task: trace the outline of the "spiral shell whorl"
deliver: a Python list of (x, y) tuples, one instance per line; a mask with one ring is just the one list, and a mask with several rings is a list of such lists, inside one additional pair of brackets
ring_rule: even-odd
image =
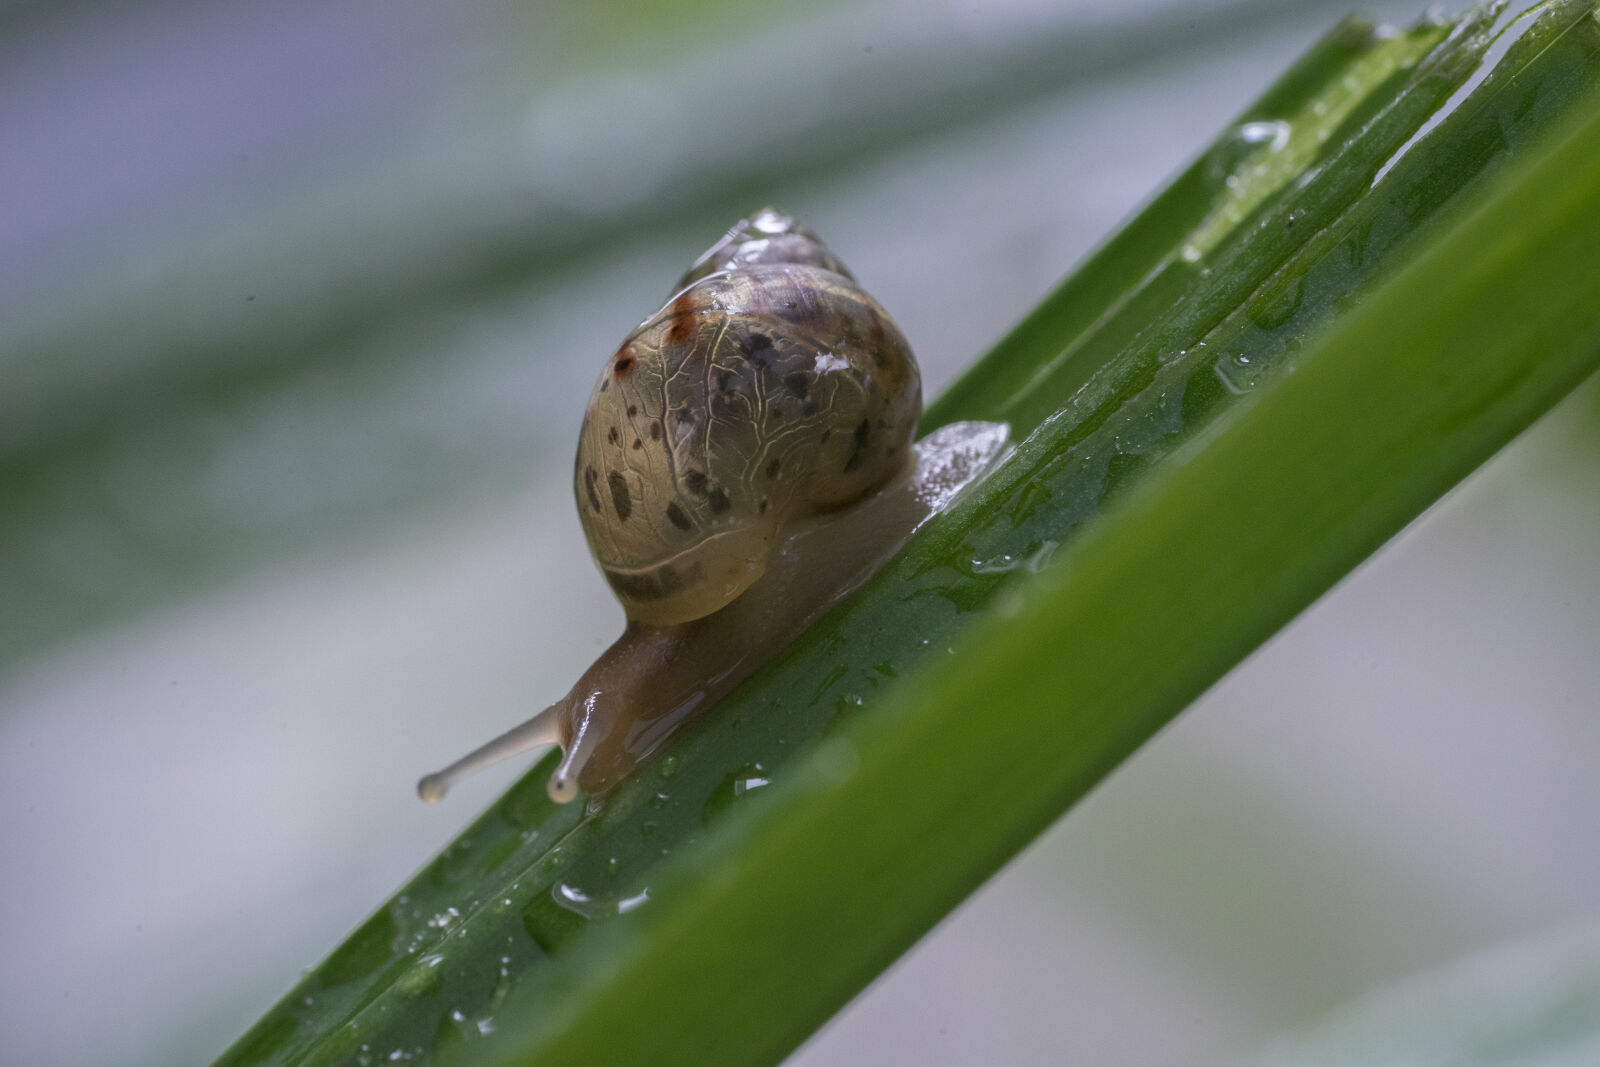
[(920, 379), (910, 346), (884, 310), (858, 286), (818, 238), (770, 209), (743, 222), (697, 261), (670, 302), (633, 332), (609, 360), (593, 393), (580, 437), (575, 473), (578, 507), (591, 549), (631, 619), (663, 626), (686, 621), (717, 611), (761, 575), (779, 528), (791, 519), (848, 504), (883, 484), (904, 464), (920, 410)]

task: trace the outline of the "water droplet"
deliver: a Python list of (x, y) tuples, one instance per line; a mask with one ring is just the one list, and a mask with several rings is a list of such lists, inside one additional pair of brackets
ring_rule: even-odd
[(1236, 394), (1243, 394), (1255, 386), (1259, 370), (1251, 365), (1251, 359), (1244, 353), (1219, 356), (1213, 364), (1214, 373), (1223, 386), (1230, 392)]
[(445, 959), (442, 955), (435, 953), (421, 957), (396, 980), (394, 987), (399, 994), (406, 997), (417, 997), (436, 991), (443, 983), (443, 971), (441, 966)]
[(669, 755), (660, 763), (660, 776), (664, 778), (670, 778), (678, 771), (680, 763), (679, 758), (674, 755)]
[(746, 765), (724, 777), (712, 791), (705, 803), (702, 815), (705, 822), (709, 823), (719, 818), (739, 799), (751, 792), (765, 787), (770, 784), (768, 773), (762, 764), (758, 762)]
[[(1243, 122), (1212, 148), (1206, 159), (1206, 175), (1211, 181), (1221, 183), (1231, 189), (1239, 187), (1242, 168), (1262, 152), (1277, 152), (1286, 147), (1293, 129), (1287, 121), (1273, 119)], [(1194, 262), (1185, 252), (1184, 259)]]
[(605, 918), (631, 912), (646, 903), (650, 897), (648, 887), (628, 896), (593, 896), (576, 886), (559, 882), (552, 890), (554, 900), (563, 907), (587, 919)]
[(523, 931), (547, 954), (555, 953), (586, 925), (586, 917), (572, 909), (565, 900), (553, 893), (538, 892), (533, 894), (522, 910)]
[(984, 560), (973, 560), (971, 565), (974, 573), (981, 574), (995, 574), (1006, 573), (1014, 569), (1016, 565), (1013, 556), (1009, 554), (1004, 554)]
[(1015, 555), (1007, 553), (985, 560), (972, 560), (972, 569), (976, 574), (1001, 574), (1019, 570), (1037, 572), (1047, 565), (1058, 545), (1058, 541), (1044, 540), (1029, 549), (1025, 554)]
[(1237, 133), (1240, 140), (1248, 144), (1267, 144), (1270, 150), (1276, 151), (1286, 147), (1292, 131), (1291, 124), (1284, 120), (1248, 121), (1239, 127)]

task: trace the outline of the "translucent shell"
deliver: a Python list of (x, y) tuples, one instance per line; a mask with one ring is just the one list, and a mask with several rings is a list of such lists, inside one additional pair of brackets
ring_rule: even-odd
[(664, 627), (700, 618), (725, 606), (762, 575), (780, 528), (791, 520), (848, 505), (880, 486), (904, 466), (921, 409), (920, 377), (908, 343), (890, 317), (813, 234), (769, 209), (742, 222), (692, 266), (676, 296), (632, 333), (607, 363), (592, 394), (580, 437), (575, 470), (576, 501), (591, 550), (631, 620)]

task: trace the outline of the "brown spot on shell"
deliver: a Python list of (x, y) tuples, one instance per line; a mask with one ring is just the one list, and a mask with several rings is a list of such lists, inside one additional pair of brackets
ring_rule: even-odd
[(765, 476), (769, 479), (776, 479), (781, 469), (781, 459), (773, 458), (766, 466), (764, 470)]
[(731, 503), (727, 493), (721, 487), (711, 491), (708, 496), (708, 504), (712, 513), (720, 515), (728, 511), (731, 507)]
[(620, 521), (626, 522), (631, 514), (631, 497), (626, 480), (620, 472), (613, 471), (608, 474), (607, 480), (615, 511)]
[(601, 503), (597, 491), (597, 472), (590, 466), (584, 473), (584, 482), (587, 495), (593, 509), (597, 512), (601, 510)]
[(693, 333), (696, 323), (698, 309), (690, 288), (685, 290), (677, 296), (669, 307), (670, 322), (665, 335), (666, 343), (673, 345), (683, 345)]
[(708, 479), (706, 473), (696, 470), (688, 470), (684, 476), (684, 484), (689, 491), (700, 496), (706, 495), (708, 488)]
[(649, 427), (649, 435), (653, 441), (659, 441), (662, 436), (662, 428), (659, 422), (652, 422)]
[(687, 531), (692, 529), (692, 522), (675, 501), (668, 504), (665, 513), (669, 521), (680, 530)]
[(612, 444), (617, 444), (620, 440), (620, 435), (617, 427), (611, 427), (608, 433), (608, 442)]
[(632, 418), (637, 416), (638, 410), (637, 406), (630, 404), (627, 408), (626, 412), (628, 417)]
[(784, 376), (784, 386), (790, 396), (802, 400), (806, 399), (812, 379), (812, 375), (806, 372), (794, 372)]
[(634, 450), (640, 450), (643, 446), (642, 440), (638, 438), (635, 438), (632, 443), (631, 448)]

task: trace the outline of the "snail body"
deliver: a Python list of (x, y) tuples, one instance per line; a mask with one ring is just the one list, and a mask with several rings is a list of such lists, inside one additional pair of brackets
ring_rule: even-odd
[(896, 325), (816, 235), (769, 208), (740, 223), (690, 267), (666, 305), (635, 329), (606, 363), (585, 414), (575, 464), (575, 495), (589, 547), (627, 615), (627, 628), (560, 702), (420, 784), (422, 798), (437, 801), (454, 780), (481, 766), (546, 743), (564, 750), (548, 791), (559, 802), (602, 793), (622, 779), (680, 724), (716, 701), (891, 557), (918, 526), (986, 470), (1007, 439), (1004, 425), (955, 423), (912, 445), (921, 400), (920, 377), (911, 349)]

